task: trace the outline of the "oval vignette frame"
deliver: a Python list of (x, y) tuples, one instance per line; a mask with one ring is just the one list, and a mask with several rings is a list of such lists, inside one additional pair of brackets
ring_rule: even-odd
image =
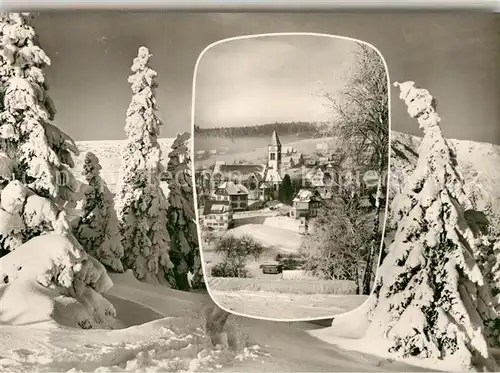
[[(340, 39), (365, 45), (376, 51), (383, 63), (386, 73), (387, 78), (388, 110), (388, 162), (386, 175), (387, 175), (386, 181), (388, 186), (390, 182), (391, 153), (391, 90), (392, 86), (388, 66), (383, 55), (376, 47), (369, 43), (358, 39), (345, 36), (329, 34), (308, 32), (279, 32), (277, 33), (268, 33), (256, 34), (233, 37), (222, 39), (210, 44), (204, 48), (198, 57), (194, 68), (192, 88), (191, 123), (191, 134), (192, 142), (191, 147), (193, 196), (197, 228), (198, 242), (200, 254), (200, 259), (203, 272), (203, 276), (207, 291), (212, 300), (218, 307), (227, 312), (237, 316), (268, 321), (279, 322), (306, 322), (326, 320), (337, 318), (356, 312), (370, 304), (374, 290), (374, 286), (371, 290), (370, 294), (363, 303), (357, 307), (343, 313), (335, 314), (328, 317), (323, 316), (319, 317), (299, 318), (292, 319), (263, 317), (237, 312), (226, 308), (217, 302), (215, 298), (211, 293), (206, 270), (206, 265), (203, 254), (202, 246), (202, 242), (198, 201), (198, 194), (196, 188), (195, 149), (194, 142), (196, 102), (196, 84), (198, 69), (203, 56), (209, 49), (223, 43), (241, 40), (259, 38), (273, 36), (313, 36)], [(378, 251), (377, 268), (375, 275), (375, 283), (379, 277), (381, 253), (384, 241), (386, 230), (386, 226), (389, 203), (388, 199), (389, 195), (389, 188), (387, 188), (385, 199), (384, 218), (381, 235), (381, 244)]]

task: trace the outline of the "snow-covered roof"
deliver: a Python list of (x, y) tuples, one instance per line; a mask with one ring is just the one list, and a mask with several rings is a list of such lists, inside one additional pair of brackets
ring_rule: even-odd
[(322, 171), (320, 167), (315, 167), (308, 170), (305, 175), (305, 178), (309, 180), (317, 176), (322, 177), (324, 176), (324, 172)]
[(261, 184), (259, 188), (260, 189), (271, 189), (272, 187), (273, 186), (269, 183), (265, 182)]
[(216, 164), (214, 168), (212, 174), (214, 178), (218, 173), (221, 177), (230, 178), (235, 177), (239, 177), (241, 181), (247, 180), (251, 177), (255, 177), (259, 181), (262, 179), (265, 168), (265, 165), (258, 165), (246, 164), (242, 165), (236, 164)]
[(314, 190), (306, 189), (300, 189), (299, 191), (293, 200), (295, 202), (309, 202), (314, 199), (320, 199), (320, 196), (318, 192)]
[(227, 201), (212, 201), (208, 200), (210, 201), (206, 201), (204, 206), (203, 215), (216, 214), (223, 214), (227, 213), (231, 210), (231, 206), (229, 202)]
[(278, 171), (275, 169), (269, 169), (266, 174), (265, 179), (266, 182), (281, 182), (282, 180), (282, 178)]
[(240, 195), (249, 194), (248, 190), (244, 185), (240, 184), (236, 184), (232, 181), (228, 181), (223, 183), (219, 185), (218, 190), (224, 190), (226, 191), (228, 195)]

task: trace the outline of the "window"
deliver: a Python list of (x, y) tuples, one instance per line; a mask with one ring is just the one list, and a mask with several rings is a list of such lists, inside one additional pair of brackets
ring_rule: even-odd
[(270, 153), (270, 160), (274, 161), (276, 158), (276, 154), (274, 153)]

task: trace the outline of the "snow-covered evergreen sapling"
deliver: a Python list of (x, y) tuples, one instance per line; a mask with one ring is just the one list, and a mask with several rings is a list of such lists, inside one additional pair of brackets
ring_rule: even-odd
[[(77, 147), (71, 138), (50, 123), (56, 113), (48, 92), (48, 88), (43, 69), (50, 65), (50, 60), (37, 43), (35, 31), (31, 25), (31, 15), (26, 13), (4, 13), (0, 19), (0, 48), (2, 96), (0, 136), (2, 140), (0, 144), (2, 150), (12, 161), (13, 178), (18, 180), (28, 188), (22, 214), (26, 226), (22, 233), (22, 242), (32, 237), (54, 229), (53, 224), (65, 204), (74, 203), (80, 198), (76, 181), (69, 170), (74, 165), (71, 154), (78, 154)], [(15, 245), (9, 245), (8, 250), (14, 249)]]
[[(168, 155), (169, 159), (167, 167), (166, 178), (169, 188), (169, 201), (167, 226), (171, 241), (170, 256), (174, 268), (167, 273), (167, 278), (172, 287), (187, 291), (190, 287), (197, 288), (203, 287), (203, 275), (200, 258), (196, 219), (194, 204), (191, 164), (187, 143), (190, 139), (190, 133), (185, 133), (177, 136), (172, 145), (172, 150)], [(188, 279), (189, 272), (193, 276), (190, 282)]]
[(121, 236), (118, 230), (118, 222), (113, 203), (113, 197), (99, 173), (102, 168), (96, 155), (89, 151), (86, 155), (82, 173), (89, 185), (85, 190), (81, 216), (78, 218), (73, 231), (75, 236), (82, 245), (86, 252), (98, 260), (107, 267), (119, 272), (123, 271), (121, 260), (123, 256), (123, 248), (121, 242)]
[(438, 114), (435, 110), (435, 100), (427, 90), (414, 88), (414, 82), (401, 83), (394, 83), (401, 88), (400, 98), (407, 104), (409, 116), (416, 118), (424, 134), (420, 147), (417, 166), (406, 185), (404, 191), (394, 199), (394, 216), (398, 219), (396, 235), (379, 270), (380, 277), (376, 291), (378, 299), (371, 313), (371, 323), (366, 335), (389, 342), (388, 349), (397, 356), (444, 360), (453, 365), (452, 369), (470, 369), (473, 365), (492, 370), (499, 369), (488, 351), (488, 342), (494, 343), (494, 321), (498, 319), (481, 271), (474, 258), (476, 240), (463, 212), (472, 205), (464, 191), (462, 178), (457, 170), (454, 155), (441, 133)]
[(116, 199), (116, 208), (124, 253), (123, 262), (125, 269), (132, 269), (136, 277), (141, 280), (155, 281), (164, 279), (164, 272), (173, 267), (168, 254), (170, 245), (167, 229), (166, 212), (167, 202), (160, 186), (161, 160), (161, 150), (157, 139), (161, 122), (156, 113), (157, 109), (155, 94), (157, 73), (149, 67), (150, 53), (146, 47), (140, 47), (131, 69), (133, 73), (128, 80), (131, 85), (133, 95), (127, 113), (125, 129), (127, 137), (126, 145), (122, 152), (122, 162), (120, 179), (118, 185)]

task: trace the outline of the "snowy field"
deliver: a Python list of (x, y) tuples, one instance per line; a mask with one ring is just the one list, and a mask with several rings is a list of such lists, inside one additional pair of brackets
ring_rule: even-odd
[[(225, 329), (227, 344), (223, 347), (212, 347), (204, 331), (203, 307), (211, 302), (208, 295), (175, 291), (161, 286), (141, 283), (134, 279), (131, 273), (109, 275), (114, 284), (107, 296), (116, 309), (121, 328), (117, 330), (86, 330), (60, 325), (61, 318), (71, 318), (71, 314), (47, 315), (41, 308), (26, 304), (17, 311), (26, 319), (30, 316), (38, 321), (23, 325), (0, 325), (0, 337), (3, 345), (0, 360), (0, 369), (5, 372), (117, 372), (122, 371), (145, 372), (187, 372), (196, 371), (239, 372), (279, 372), (302, 371), (316, 372), (335, 371), (420, 371), (418, 369), (357, 352), (347, 352), (338, 347), (311, 336), (318, 326), (310, 323), (282, 323), (231, 317)], [(35, 291), (27, 289), (24, 296), (29, 298)], [(1, 289), (4, 293), (10, 285), (1, 285)]]
[(243, 291), (224, 291), (216, 290), (211, 287), (211, 295), (216, 303), (222, 308), (239, 314), (243, 314), (249, 317), (260, 317), (279, 321), (288, 320), (296, 320), (329, 318), (352, 310), (360, 306), (366, 300), (366, 296), (356, 295), (307, 294), (297, 294), (241, 290)]
[[(234, 154), (219, 155), (205, 159), (195, 161), (195, 167), (199, 168), (213, 165), (215, 161), (224, 161), (230, 164), (235, 160), (240, 160), (251, 163), (267, 163), (267, 154), (268, 150), (267, 145), (269, 139), (267, 136), (262, 138), (262, 146), (257, 147), (253, 150), (248, 150)], [(332, 138), (312, 138), (289, 142), (287, 142), (282, 144), (283, 147), (293, 147), (299, 152), (305, 155), (310, 155), (316, 153), (316, 145), (325, 142), (331, 143), (335, 140)], [(244, 142), (246, 138), (244, 138), (234, 140)], [(194, 145), (196, 151), (196, 137), (194, 137)]]
[[(97, 156), (102, 167), (101, 176), (106, 183), (112, 193), (115, 193), (116, 186), (118, 182), (120, 169), (121, 169), (121, 152), (125, 144), (125, 141), (117, 140), (104, 140), (102, 141), (76, 141), (76, 144), (80, 152), (78, 156), (74, 156), (75, 165), (74, 169), (74, 173), (76, 177), (83, 180), (82, 176), (80, 175), (83, 169), (84, 160), (87, 152), (92, 152)], [(168, 154), (175, 138), (163, 138), (158, 140), (162, 153), (161, 163), (166, 166), (168, 159)]]
[(246, 224), (230, 230), (230, 234), (239, 237), (246, 235), (250, 235), (257, 241), (273, 252), (275, 256), (279, 252), (284, 253), (298, 253), (303, 237), (303, 236), (298, 233), (291, 230), (260, 224)]
[[(293, 230), (295, 228), (294, 220), (275, 217), (267, 217), (263, 224), (245, 224), (230, 230), (226, 233), (237, 236), (250, 235), (267, 248), (259, 261), (248, 259), (246, 267), (252, 277), (247, 279), (215, 278), (211, 277), (207, 283), (215, 302), (222, 308), (251, 317), (261, 317), (277, 320), (299, 320), (330, 317), (355, 309), (365, 301), (366, 297), (354, 295), (355, 289), (354, 283), (344, 284), (331, 281), (320, 281), (282, 280), (280, 274), (263, 274), (259, 264), (265, 261), (273, 260), (278, 253), (286, 254), (299, 252), (303, 236)], [(209, 245), (203, 244), (203, 255), (206, 273), (210, 274), (212, 266), (224, 259)], [(289, 225), (284, 224), (283, 220), (287, 221)]]

